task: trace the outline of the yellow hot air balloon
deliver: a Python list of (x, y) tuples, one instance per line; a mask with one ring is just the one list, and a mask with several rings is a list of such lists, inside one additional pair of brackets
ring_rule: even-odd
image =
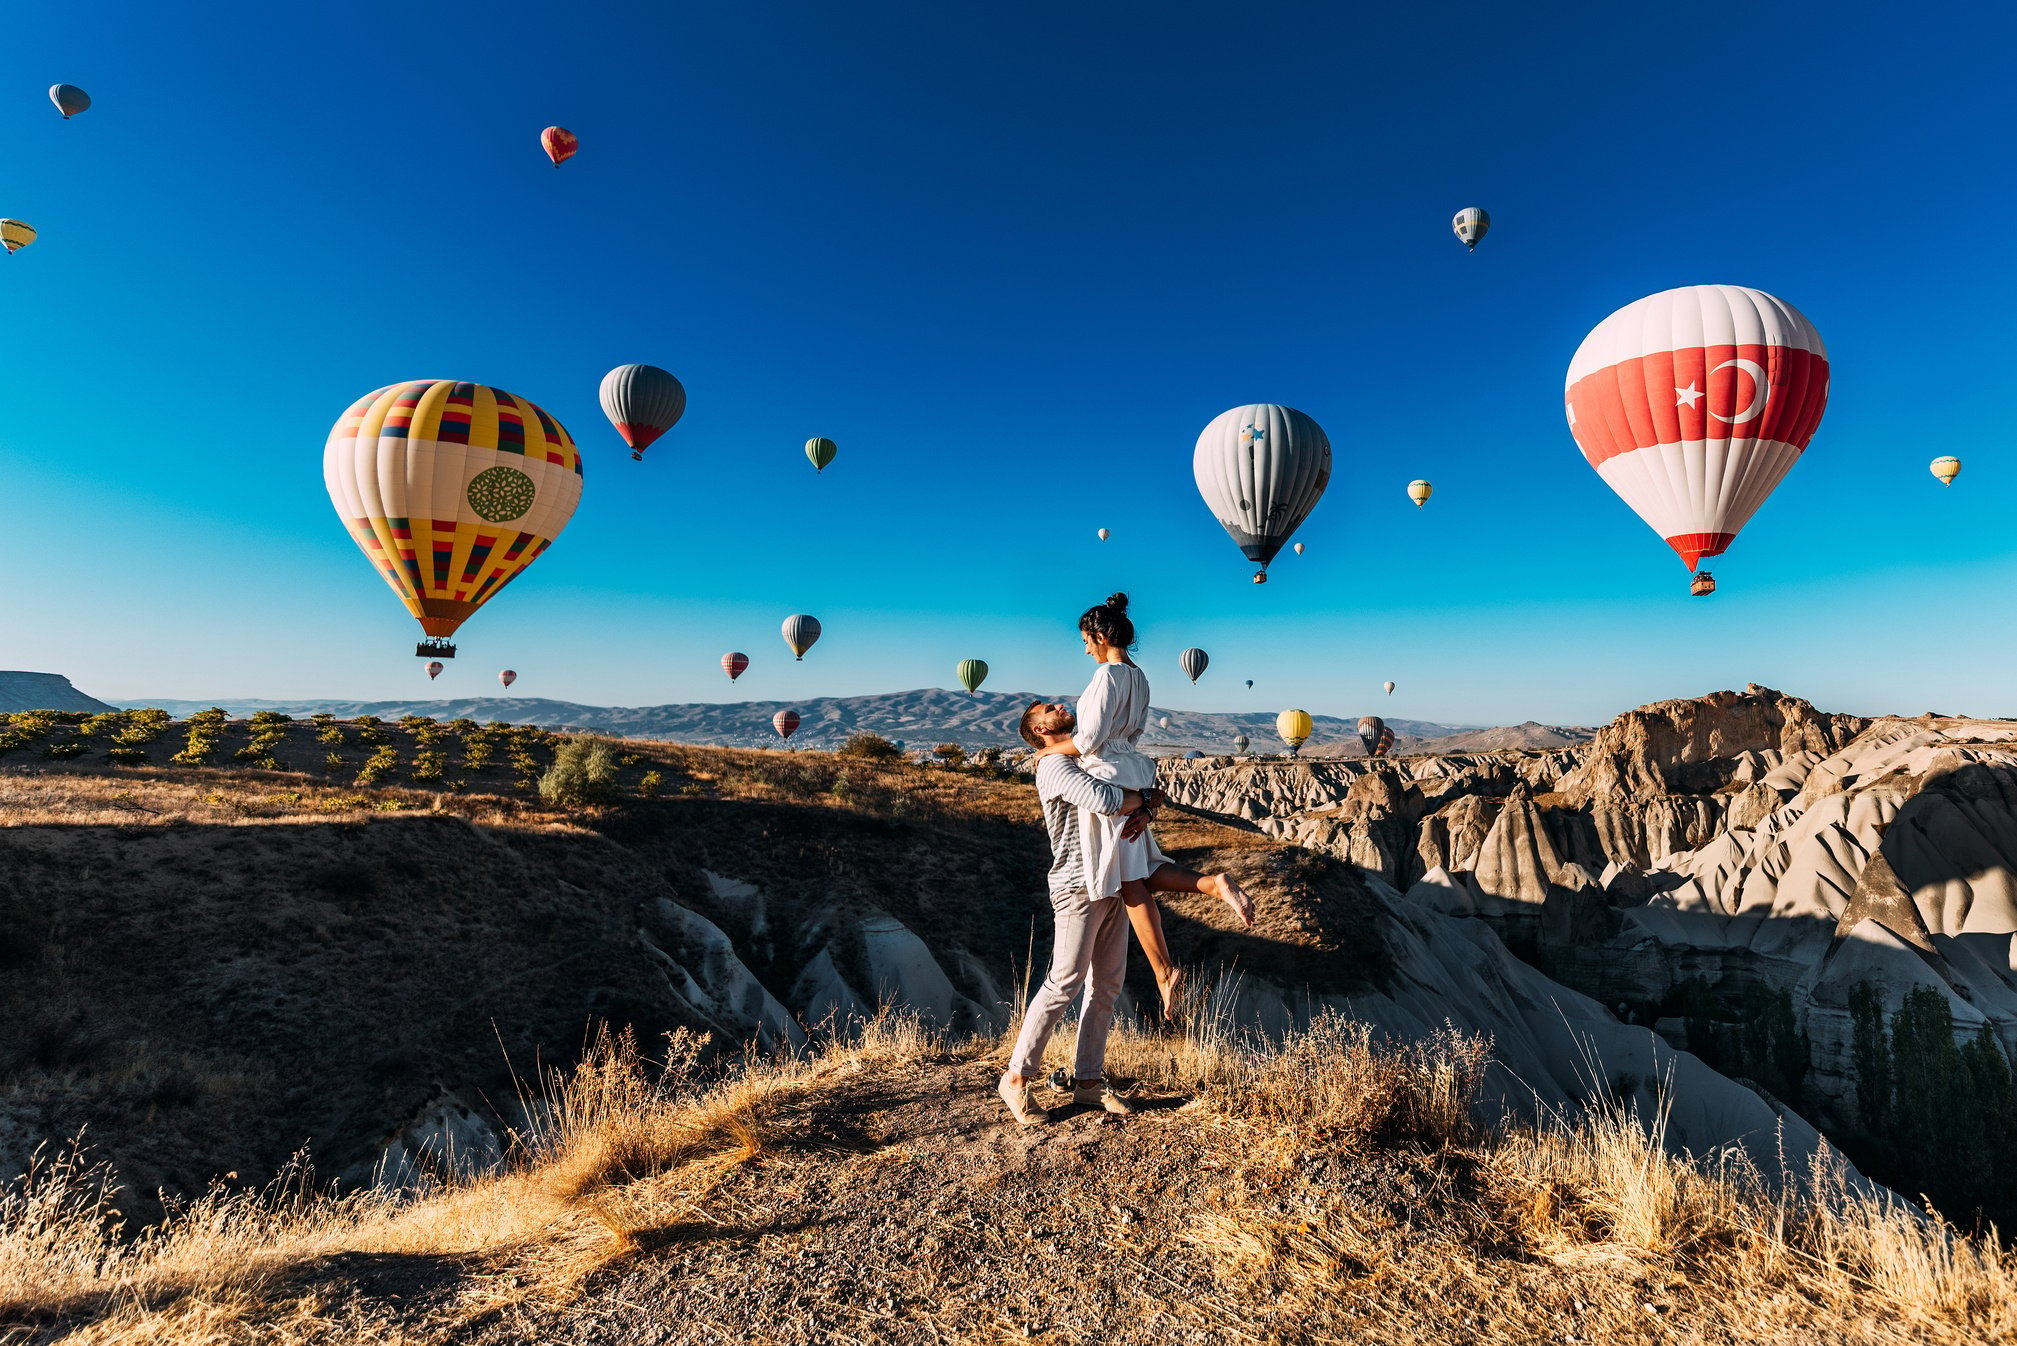
[(1420, 508), (1426, 504), (1433, 492), (1432, 484), (1425, 480), (1418, 480), (1409, 483), (1407, 490), (1411, 500)]
[(1929, 470), (1945, 486), (1949, 486), (1962, 470), (1961, 459), (1953, 456), (1942, 456), (1933, 460), (1929, 466)]
[(1277, 718), (1277, 730), (1279, 735), (1289, 747), (1292, 753), (1299, 749), (1313, 731), (1313, 720), (1306, 711), (1299, 709), (1289, 709), (1281, 712)]
[(10, 255), (31, 244), (36, 240), (37, 232), (31, 225), (21, 221), (10, 219), (0, 219), (0, 243)]
[(420, 623), (427, 637), (415, 651), (425, 657), (453, 657), (449, 640), (461, 623), (524, 571), (561, 533), (581, 499), (582, 460), (567, 430), (538, 406), (499, 389), (468, 382), (421, 380), (390, 385), (359, 398), (336, 423), (324, 448), (325, 481), (332, 503), (352, 537)]

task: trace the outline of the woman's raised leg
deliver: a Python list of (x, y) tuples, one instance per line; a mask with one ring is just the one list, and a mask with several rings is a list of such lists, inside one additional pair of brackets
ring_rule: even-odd
[(1156, 978), (1165, 1018), (1175, 1020), (1183, 969), (1176, 964), (1170, 952), (1162, 927), (1159, 906), (1143, 880), (1127, 880), (1122, 885), (1120, 891), (1131, 925)]
[(1197, 892), (1217, 897), (1226, 903), (1235, 915), (1246, 927), (1251, 928), (1253, 921), (1253, 900), (1230, 875), (1223, 872), (1207, 875), (1167, 861), (1155, 870), (1144, 883), (1150, 892)]

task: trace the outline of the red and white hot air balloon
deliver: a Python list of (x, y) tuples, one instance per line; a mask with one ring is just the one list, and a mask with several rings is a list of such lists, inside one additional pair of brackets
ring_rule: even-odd
[(1811, 323), (1789, 304), (1761, 291), (1727, 284), (1676, 288), (1637, 301), (1610, 315), (1585, 338), (1568, 367), (1564, 398), (1571, 432), (1587, 460), (1619, 496), (1667, 541), (1693, 572), (1700, 558), (1722, 553), (1809, 445), (1826, 406), (1830, 372), (1824, 344)]
[(798, 712), (787, 709), (776, 712), (772, 720), (774, 730), (781, 738), (788, 739), (798, 727), (801, 721)]
[(733, 683), (747, 667), (749, 661), (746, 654), (732, 651), (724, 654), (721, 658), (721, 666)]
[(431, 661), (425, 665), (425, 671), (431, 680), (436, 679), (444, 669), (445, 665), (438, 661)]
[(508, 689), (516, 681), (518, 676), (515, 670), (505, 669), (498, 672), (498, 679), (501, 685)]

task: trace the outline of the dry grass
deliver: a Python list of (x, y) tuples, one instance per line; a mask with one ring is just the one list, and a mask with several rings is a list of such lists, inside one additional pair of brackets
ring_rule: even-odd
[[(1661, 1122), (1615, 1109), (1505, 1132), (1478, 1129), (1471, 1108), (1485, 1057), (1481, 1043), (1455, 1035), (1399, 1049), (1381, 1049), (1361, 1025), (1331, 1016), (1281, 1046), (1231, 1039), (1208, 1012), (1184, 1036), (1118, 1032), (1112, 1059), (1148, 1094), (1179, 1087), (1191, 1101), (1113, 1130), (1119, 1136), (1157, 1125), (1194, 1181), (1165, 1199), (1171, 1227), (1161, 1256), (1117, 1244), (1120, 1257), (1184, 1290), (1123, 1307), (1177, 1340), (2017, 1341), (2017, 1262), (1993, 1235), (1973, 1238), (1826, 1167), (1795, 1188), (1772, 1189), (1745, 1163), (1691, 1164), (1662, 1149)], [(991, 1070), (1004, 1042), (949, 1046), (909, 1018), (887, 1016), (811, 1054), (706, 1068), (698, 1039), (675, 1034), (649, 1063), (626, 1038), (603, 1038), (571, 1072), (545, 1080), (506, 1172), (399, 1199), (375, 1193), (339, 1200), (314, 1195), (297, 1173), (260, 1193), (214, 1192), (132, 1239), (108, 1221), (110, 1178), (73, 1157), (45, 1160), (0, 1198), (0, 1339), (163, 1342), (544, 1340), (575, 1312), (602, 1313), (615, 1275), (684, 1298), (708, 1292), (705, 1278), (637, 1279), (686, 1245), (743, 1238), (754, 1256), (792, 1258), (802, 1236), (779, 1232), (770, 1252), (761, 1225), (785, 1192), (849, 1220), (849, 1186), (911, 1162), (942, 1169), (987, 1162), (1002, 1120), (978, 1098), (966, 1126), (947, 1126), (947, 1072)], [(971, 1305), (1014, 1294), (1011, 1284), (986, 1284), (979, 1234), (953, 1261), (975, 1284), (932, 1271), (928, 1297), (946, 1315), (916, 1340), (996, 1340), (1000, 1328), (973, 1319)], [(839, 1126), (828, 1109), (867, 1086), (914, 1089), (934, 1123), (910, 1136), (883, 1120), (862, 1135)], [(362, 1316), (349, 1265), (392, 1256), (430, 1270), (396, 1312)], [(927, 1274), (899, 1260), (879, 1269), (880, 1283), (899, 1288)], [(1015, 1205), (1033, 1225), (1055, 1223), (1045, 1203)], [(971, 1185), (980, 1192), (1017, 1176), (1025, 1160)], [(634, 1306), (678, 1319), (691, 1302)], [(930, 1228), (961, 1228), (939, 1211)]]

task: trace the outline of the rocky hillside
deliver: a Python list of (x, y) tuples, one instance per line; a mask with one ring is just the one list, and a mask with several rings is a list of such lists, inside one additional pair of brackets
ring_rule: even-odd
[[(1040, 694), (919, 690), (875, 695), (783, 701), (695, 703), (640, 707), (600, 707), (536, 698), (506, 696), (383, 702), (224, 700), (219, 702), (151, 701), (130, 704), (163, 708), (180, 717), (216, 704), (238, 717), (266, 710), (301, 717), (322, 713), (348, 719), (364, 714), (391, 720), (410, 715), (586, 730), (626, 737), (703, 745), (769, 748), (779, 744), (770, 722), (779, 709), (795, 709), (803, 719), (791, 742), (794, 747), (833, 750), (855, 732), (868, 731), (920, 750), (951, 741), (967, 748), (1020, 746), (1015, 726), (1022, 711)], [(1239, 712), (1208, 713), (1155, 709), (1145, 747), (1161, 756), (1189, 751), (1230, 752), (1235, 736), (1245, 733), (1257, 754), (1281, 750), (1274, 728), (1278, 706)], [(1305, 753), (1362, 755), (1354, 718), (1318, 717)], [(1389, 719), (1401, 750), (1471, 731), (1430, 722)], [(1069, 694), (1050, 692), (1040, 699), (1072, 700)], [(1167, 730), (1153, 722), (1166, 715), (1172, 720)]]
[(46, 710), (62, 711), (103, 712), (116, 709), (111, 705), (88, 696), (77, 690), (64, 675), (50, 673), (0, 670), (0, 714)]

